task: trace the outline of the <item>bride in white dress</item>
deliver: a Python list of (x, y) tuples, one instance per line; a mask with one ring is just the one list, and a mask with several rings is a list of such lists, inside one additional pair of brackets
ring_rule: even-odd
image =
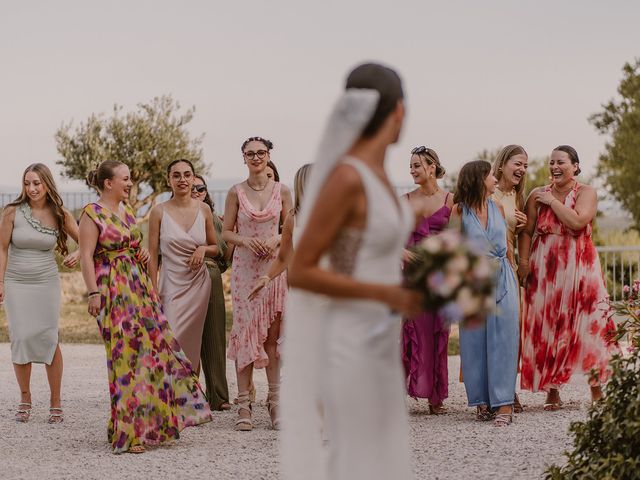
[[(402, 315), (410, 316), (421, 310), (420, 294), (401, 287), (401, 253), (415, 220), (409, 206), (395, 195), (384, 168), (386, 148), (398, 140), (404, 117), (403, 93), (400, 78), (392, 69), (376, 64), (365, 64), (354, 69), (347, 79), (346, 90), (331, 114), (307, 188), (300, 218), (301, 233), (289, 273), (291, 292), (286, 310), (282, 404), (282, 466), (284, 479), (348, 480), (401, 480), (413, 478), (399, 341)], [(323, 449), (321, 429), (328, 441)]]

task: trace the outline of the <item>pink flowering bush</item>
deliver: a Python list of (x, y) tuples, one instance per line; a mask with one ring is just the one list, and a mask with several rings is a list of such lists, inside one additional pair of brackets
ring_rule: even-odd
[(629, 336), (630, 348), (633, 350), (640, 348), (640, 280), (635, 280), (631, 286), (627, 285), (623, 286), (623, 297), (621, 301), (612, 303), (612, 308), (617, 316), (623, 318), (619, 322), (616, 329), (616, 336), (615, 340), (619, 340), (627, 335)]

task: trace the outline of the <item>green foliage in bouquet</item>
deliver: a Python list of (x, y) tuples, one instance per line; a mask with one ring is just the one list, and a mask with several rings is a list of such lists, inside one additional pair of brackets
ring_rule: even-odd
[(424, 294), (425, 301), (424, 306), (426, 311), (439, 312), (450, 322), (465, 322), (473, 318), (481, 318), (495, 305), (494, 294), (494, 267), (487, 257), (463, 239), (460, 233), (453, 231), (446, 231), (436, 235), (429, 237), (410, 249), (410, 259), (404, 266), (404, 282), (406, 287), (414, 289)]
[(628, 357), (616, 356), (611, 361), (612, 375), (605, 389), (603, 400), (591, 407), (587, 421), (571, 423), (570, 430), (574, 437), (573, 451), (565, 452), (567, 463), (563, 466), (552, 465), (547, 471), (546, 478), (552, 480), (594, 479), (615, 480), (640, 479), (640, 291), (640, 281), (635, 281), (632, 287), (624, 286), (624, 300), (612, 304), (613, 311), (624, 319), (618, 324), (615, 341), (629, 335), (631, 353)]

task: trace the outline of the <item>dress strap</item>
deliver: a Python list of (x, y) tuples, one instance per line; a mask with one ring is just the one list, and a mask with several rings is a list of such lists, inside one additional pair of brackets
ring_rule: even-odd
[(447, 192), (446, 196), (445, 197), (444, 204), (442, 205), (446, 206), (447, 204), (450, 193), (451, 192)]

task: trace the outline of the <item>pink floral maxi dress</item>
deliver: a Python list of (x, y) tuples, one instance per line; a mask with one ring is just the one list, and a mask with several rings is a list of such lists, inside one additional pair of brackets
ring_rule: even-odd
[[(538, 211), (537, 223), (530, 256), (530, 272), (525, 287), (523, 314), (524, 318), (524, 338), (522, 355), (521, 388), (533, 391), (547, 391), (568, 382), (573, 373), (587, 373), (594, 369), (598, 373), (600, 382), (606, 381), (609, 375), (608, 362), (612, 354), (618, 351), (618, 346), (609, 341), (615, 328), (612, 320), (608, 297), (604, 282), (599, 258), (591, 237), (592, 229), (591, 223), (579, 231), (572, 231), (563, 225), (549, 206), (541, 205)], [(576, 181), (576, 187), (565, 197), (564, 206), (575, 208), (579, 185)]]
[[(266, 274), (271, 263), (275, 258), (275, 254), (267, 258), (259, 259), (249, 248), (236, 248), (234, 252), (231, 277), (231, 286), (233, 309), (233, 324), (230, 336), (227, 357), (235, 361), (239, 370), (253, 363), (255, 368), (265, 368), (269, 360), (264, 347), (269, 328), (278, 314), (283, 312), (287, 291), (286, 273), (273, 279), (267, 288), (263, 289), (259, 296), (252, 301), (248, 300), (248, 296), (260, 277)], [(263, 210), (257, 210), (249, 201), (245, 193), (238, 184), (236, 188), (239, 205), (236, 224), (238, 234), (244, 237), (266, 239), (278, 233), (282, 207), (280, 183), (275, 183), (269, 203)]]
[(159, 299), (143, 266), (137, 259), (142, 237), (132, 210), (128, 207), (125, 220), (94, 203), (86, 206), (83, 211), (99, 228), (99, 236), (94, 255), (96, 278), (101, 297), (101, 307), (97, 322), (106, 349), (111, 411), (108, 427), (108, 438), (115, 453), (126, 452), (131, 446), (158, 443), (179, 438), (179, 432), (186, 427), (211, 421), (211, 412), (189, 361), (175, 339), (164, 314)]

